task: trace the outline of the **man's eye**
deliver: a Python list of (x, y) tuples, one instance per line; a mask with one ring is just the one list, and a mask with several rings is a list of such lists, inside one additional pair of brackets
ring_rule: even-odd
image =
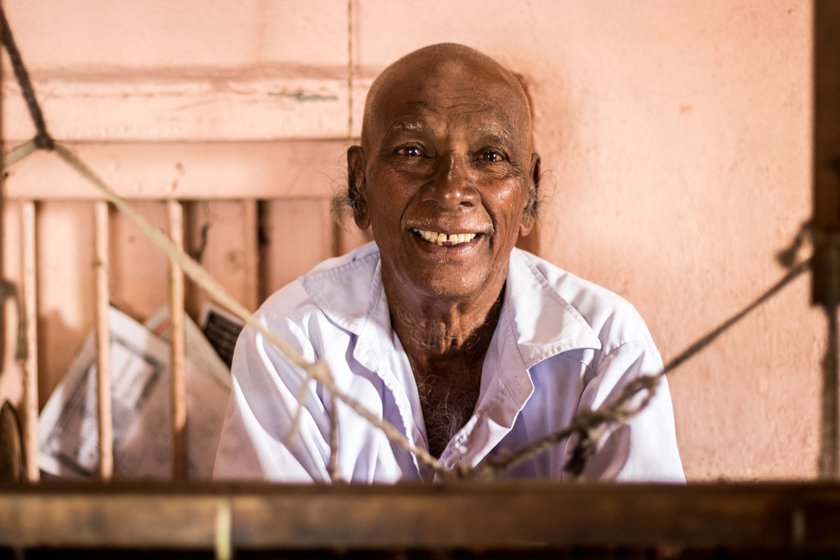
[(506, 160), (505, 156), (502, 152), (488, 149), (481, 152), (480, 156), (482, 160), (489, 162), (502, 162)]
[(398, 155), (414, 158), (418, 157), (422, 157), (424, 154), (422, 149), (418, 146), (412, 145), (399, 147), (395, 152)]

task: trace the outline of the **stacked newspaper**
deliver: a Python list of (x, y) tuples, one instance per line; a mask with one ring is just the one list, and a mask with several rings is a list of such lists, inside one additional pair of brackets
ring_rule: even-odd
[[(172, 475), (172, 442), (169, 367), (169, 346), (166, 340), (169, 332), (168, 310), (164, 309), (143, 325), (112, 306), (109, 314), (114, 466), (115, 479), (169, 479)], [(212, 335), (217, 350), (195, 323), (186, 316), (185, 331), (186, 347), (185, 376), (187, 391), (187, 422), (186, 429), (189, 479), (206, 479), (211, 476), (216, 447), (230, 391), (230, 375), (228, 357), (241, 324), (216, 308), (203, 312), (204, 331)], [(39, 421), (40, 467), (45, 473), (63, 478), (97, 478), (99, 450), (96, 387), (95, 342), (91, 332), (44, 408)]]

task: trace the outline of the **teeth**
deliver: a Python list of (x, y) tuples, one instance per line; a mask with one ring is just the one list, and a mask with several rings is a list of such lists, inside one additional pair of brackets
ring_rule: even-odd
[(456, 245), (472, 241), (477, 235), (476, 233), (449, 234), (423, 230), (414, 229), (425, 241), (442, 246), (445, 242), (449, 245)]

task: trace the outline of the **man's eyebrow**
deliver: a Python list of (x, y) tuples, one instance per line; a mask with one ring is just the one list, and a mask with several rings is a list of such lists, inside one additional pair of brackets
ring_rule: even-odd
[(416, 121), (398, 121), (391, 126), (391, 131), (422, 131), (424, 127), (422, 122)]
[(501, 127), (490, 126), (486, 127), (479, 127), (476, 131), (477, 135), (484, 141), (499, 142), (505, 144), (510, 145), (512, 140), (512, 135), (508, 129)]

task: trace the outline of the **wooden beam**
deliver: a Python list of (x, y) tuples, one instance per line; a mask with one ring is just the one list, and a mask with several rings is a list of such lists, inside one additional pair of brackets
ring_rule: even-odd
[(347, 486), (215, 485), (79, 485), (7, 487), (0, 493), (0, 547), (121, 547), (213, 549), (220, 512), (230, 513), (233, 549), (529, 549), (537, 551), (573, 547), (617, 547), (756, 548), (794, 551), (815, 548), (840, 552), (840, 486), (836, 484), (734, 484), (728, 485), (564, 484), (529, 482), (513, 483), (469, 483), (441, 485)]
[[(273, 67), (223, 69), (219, 68), (139, 69), (135, 68), (92, 70), (33, 71), (31, 75), (52, 135), (57, 139), (69, 141), (208, 141), (299, 139), (336, 139), (346, 137), (348, 98), (346, 67), (303, 67), (286, 65)], [(3, 84), (4, 104), (2, 114), (6, 139), (21, 140), (32, 138), (34, 130), (16, 81), (7, 79)], [(354, 84), (354, 99), (363, 100), (378, 69), (359, 69)], [(355, 120), (361, 122), (362, 103), (357, 102)]]
[[(110, 186), (122, 197), (130, 199), (161, 199), (176, 198), (182, 200), (234, 199), (254, 199), (331, 197), (335, 190), (346, 183), (345, 143), (341, 141), (287, 141), (281, 142), (157, 143), (141, 144), (119, 143), (97, 144), (80, 144), (73, 147), (80, 157)], [(7, 199), (49, 200), (81, 200), (104, 199), (98, 191), (55, 156), (45, 152), (38, 152), (11, 168), (5, 184)]]

